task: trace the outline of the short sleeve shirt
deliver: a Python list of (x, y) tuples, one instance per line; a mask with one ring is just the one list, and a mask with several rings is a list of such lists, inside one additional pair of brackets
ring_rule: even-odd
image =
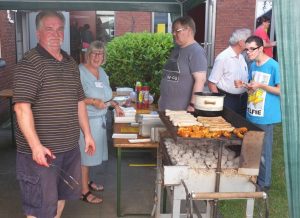
[[(258, 27), (254, 33), (254, 35), (258, 36), (264, 40), (265, 42), (270, 43), (270, 39), (267, 33), (261, 25), (260, 27)], [(273, 51), (272, 47), (264, 47), (264, 50), (263, 48), (265, 55), (266, 53), (269, 57), (273, 58)]]
[[(13, 92), (13, 103), (23, 102), (31, 104), (34, 120), (35, 129), (42, 144), (53, 152), (58, 153), (68, 151), (78, 146), (79, 134), (80, 130), (78, 116), (78, 102), (84, 100), (85, 97), (82, 89), (78, 67), (75, 61), (62, 50), (63, 59), (59, 61), (52, 56), (42, 47), (39, 45), (26, 53), (24, 57), (17, 65), (14, 71)], [(18, 125), (16, 131), (17, 150), (22, 153), (31, 153), (31, 150)]]
[[(79, 65), (80, 72), (80, 76), (84, 92), (87, 98), (93, 98), (102, 100), (104, 102), (108, 101), (112, 99), (112, 90), (110, 86), (109, 79), (108, 75), (106, 73), (103, 69), (102, 67), (98, 68), (98, 79), (82, 64)], [(106, 114), (107, 110), (108, 109), (99, 109), (95, 107), (92, 105), (87, 105), (87, 110), (89, 118), (90, 117), (102, 116)]]
[[(262, 89), (256, 89), (255, 91), (248, 94), (248, 101), (246, 117), (250, 122), (257, 124), (272, 124), (281, 122), (281, 117), (280, 96), (273, 94)], [(280, 76), (279, 65), (274, 59), (270, 58), (267, 62), (260, 66), (257, 66), (255, 62), (250, 66), (250, 80), (251, 80), (271, 86), (275, 86), (280, 84)]]
[(246, 92), (246, 88), (236, 88), (234, 85), (234, 80), (241, 80), (244, 82), (248, 82), (248, 68), (244, 58), (241, 54), (237, 55), (230, 45), (228, 48), (223, 51), (216, 57), (214, 65), (208, 80), (216, 85), (220, 89), (226, 92), (233, 94), (240, 94)]
[(177, 110), (186, 110), (187, 106), (189, 105), (192, 93), (194, 82), (193, 74), (199, 72), (207, 72), (207, 58), (204, 49), (196, 42), (184, 48), (175, 47), (172, 51), (168, 60), (163, 69), (163, 74), (160, 86), (159, 110), (162, 111), (166, 109)]

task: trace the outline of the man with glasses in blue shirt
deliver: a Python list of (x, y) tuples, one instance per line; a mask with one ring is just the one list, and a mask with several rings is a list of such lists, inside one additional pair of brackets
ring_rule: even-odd
[(273, 129), (275, 124), (281, 122), (280, 93), (280, 77), (279, 64), (273, 59), (264, 53), (264, 47), (263, 40), (257, 36), (250, 36), (246, 41), (246, 51), (249, 59), (254, 61), (251, 65), (249, 71), (249, 84), (245, 84), (240, 81), (236, 81), (236, 86), (238, 87), (245, 86), (248, 90), (248, 101), (246, 119), (255, 124), (259, 127), (264, 130), (265, 134), (264, 139), (258, 179), (257, 183), (263, 191), (269, 190), (271, 183), (272, 146), (273, 142)]

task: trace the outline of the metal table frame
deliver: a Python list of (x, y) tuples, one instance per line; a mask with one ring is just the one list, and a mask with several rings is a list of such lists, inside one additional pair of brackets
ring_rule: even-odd
[(9, 102), (10, 119), (11, 121), (11, 131), (12, 143), (15, 147), (15, 138), (14, 121), (14, 117), (13, 108), (12, 104), (13, 104), (12, 100), (13, 94), (13, 90), (11, 89), (5, 89), (0, 91), (0, 97), (5, 98), (5, 99), (8, 98)]
[[(117, 150), (117, 215), (118, 217), (127, 216), (138, 216), (145, 215), (149, 216), (149, 214), (122, 214), (121, 211), (121, 199), (122, 181), (121, 183), (122, 176), (121, 167), (122, 153), (131, 152), (141, 151), (144, 152), (150, 149), (155, 149), (158, 147), (158, 143), (129, 143), (128, 139), (113, 139), (113, 146), (118, 149)], [(122, 123), (115, 123), (114, 126), (114, 133), (121, 133), (121, 128), (124, 127), (128, 126), (130, 124)], [(139, 136), (138, 138), (144, 138), (140, 136)]]

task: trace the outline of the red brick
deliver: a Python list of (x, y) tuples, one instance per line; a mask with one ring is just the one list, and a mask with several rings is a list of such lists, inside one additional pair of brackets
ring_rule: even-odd
[(116, 12), (115, 15), (115, 36), (119, 36), (124, 34), (127, 32), (142, 32), (146, 31), (147, 32), (151, 32), (152, 22), (152, 13), (150, 12)]
[[(15, 25), (8, 22), (7, 15), (6, 11), (2, 10), (1, 12), (0, 10), (0, 24), (1, 28), (0, 29), (1, 51), (1, 56), (6, 62), (6, 67), (1, 69), (0, 70), (0, 90), (10, 88), (12, 87), (12, 79), (13, 77), (12, 70), (16, 63), (16, 57), (15, 36)], [(3, 113), (7, 111), (8, 109), (8, 101), (6, 100), (0, 99), (0, 122), (4, 121), (4, 119), (8, 117), (3, 116)]]
[(228, 41), (231, 34), (235, 29), (240, 28), (248, 28), (252, 31), (254, 30), (255, 10), (256, 0), (218, 0), (217, 3), (216, 23), (215, 48), (215, 56), (228, 46)]

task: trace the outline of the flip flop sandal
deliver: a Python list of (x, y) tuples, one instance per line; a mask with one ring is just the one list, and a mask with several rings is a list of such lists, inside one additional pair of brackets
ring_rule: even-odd
[(95, 191), (103, 191), (104, 189), (104, 188), (102, 185), (98, 185), (92, 181), (88, 182), (88, 188), (89, 186), (90, 190)]
[[(92, 194), (89, 190), (86, 194), (82, 194), (80, 199), (85, 202), (92, 204), (99, 204), (103, 202), (103, 201), (101, 198), (100, 201), (98, 202), (93, 201), (98, 198), (97, 197), (93, 195)], [(89, 200), (88, 197), (90, 195), (94, 196)]]

